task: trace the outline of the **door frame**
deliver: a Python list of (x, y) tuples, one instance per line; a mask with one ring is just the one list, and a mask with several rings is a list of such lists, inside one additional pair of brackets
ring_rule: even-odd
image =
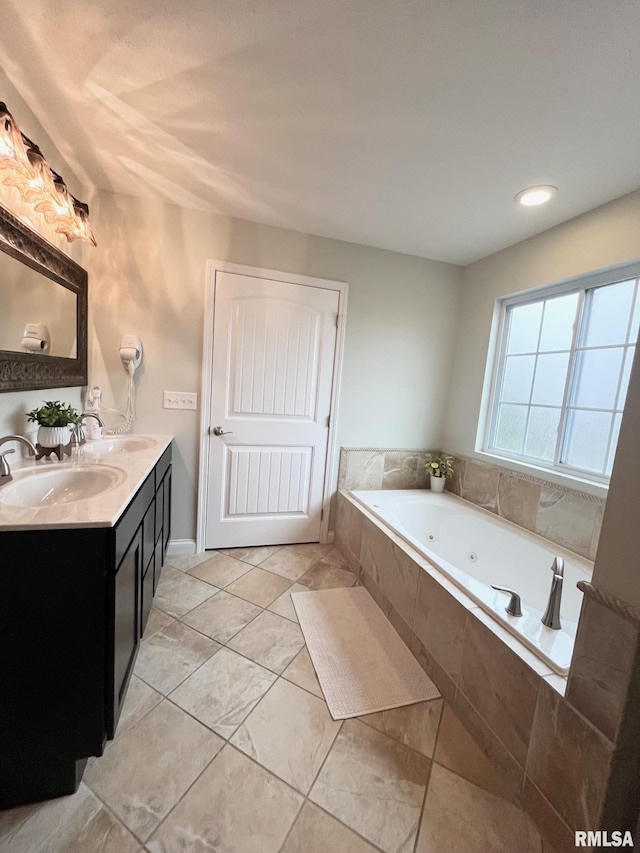
[(337, 416), (343, 359), (348, 291), (348, 283), (324, 279), (209, 259), (206, 263), (204, 319), (200, 418), (196, 541), (196, 553), (204, 552), (208, 495), (209, 455), (209, 428), (211, 424), (211, 395), (215, 308), (215, 285), (217, 272), (226, 272), (274, 280), (286, 283), (337, 291), (339, 295), (337, 330), (332, 380), (329, 429), (323, 488), (322, 515), (320, 530), (320, 543), (328, 542), (331, 492), (334, 468), (337, 456)]

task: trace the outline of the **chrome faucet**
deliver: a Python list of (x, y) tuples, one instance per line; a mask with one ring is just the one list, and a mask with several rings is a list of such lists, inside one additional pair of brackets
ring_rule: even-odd
[(86, 437), (82, 420), (91, 417), (97, 420), (100, 427), (104, 427), (104, 423), (97, 413), (91, 412), (82, 413), (80, 422), (76, 425), (71, 438), (72, 445), (78, 447), (86, 442)]
[[(12, 474), (6, 456), (11, 453), (15, 453), (15, 449), (11, 449), (0, 453), (0, 486), (12, 480)], [(27, 447), (30, 456), (36, 457), (37, 453), (36, 448), (30, 440), (20, 435), (9, 435), (4, 437), (0, 438), (0, 446), (6, 443), (15, 441), (22, 444)]]
[(504, 608), (507, 614), (517, 617), (521, 617), (522, 615), (520, 595), (512, 589), (492, 584), (490, 585), (494, 590), (508, 594), (510, 597), (509, 604)]
[(551, 588), (546, 610), (541, 619), (542, 624), (552, 629), (557, 630), (561, 629), (560, 614), (560, 610), (563, 586), (564, 570), (564, 559), (556, 555), (550, 568), (553, 572), (553, 576)]

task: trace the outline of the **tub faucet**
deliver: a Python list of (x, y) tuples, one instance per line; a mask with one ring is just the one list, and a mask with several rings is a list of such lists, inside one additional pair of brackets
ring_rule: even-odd
[(508, 594), (510, 597), (509, 604), (504, 608), (507, 614), (517, 617), (521, 617), (522, 615), (520, 595), (510, 588), (502, 587), (497, 585), (491, 584), (491, 586), (494, 590)]
[[(7, 455), (16, 451), (12, 449), (0, 453), (0, 486), (12, 480), (12, 474), (6, 456)], [(20, 435), (9, 435), (4, 437), (0, 438), (0, 446), (9, 442), (16, 442), (21, 443), (28, 448), (29, 455), (35, 457), (37, 453), (36, 448), (30, 440)]]
[(557, 630), (561, 629), (560, 614), (560, 609), (563, 587), (564, 565), (564, 559), (556, 555), (550, 568), (553, 572), (553, 576), (551, 588), (546, 610), (541, 619), (542, 624), (552, 629)]

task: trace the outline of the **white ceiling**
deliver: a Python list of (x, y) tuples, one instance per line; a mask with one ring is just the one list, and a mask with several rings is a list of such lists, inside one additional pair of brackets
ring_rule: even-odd
[[(165, 200), (300, 231), (465, 264), (640, 187), (640, 4), (635, 0), (92, 0), (3, 0), (0, 36), (0, 63), (76, 172), (89, 185)], [(539, 183), (556, 185), (561, 192), (547, 208), (521, 210), (512, 202), (517, 190)]]

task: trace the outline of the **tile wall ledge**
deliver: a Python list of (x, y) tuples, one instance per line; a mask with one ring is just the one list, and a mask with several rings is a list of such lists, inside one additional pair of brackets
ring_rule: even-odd
[(445, 450), (440, 452), (445, 452), (457, 459), (484, 467), (493, 468), (515, 479), (533, 483), (549, 489), (565, 492), (602, 506), (606, 505), (606, 497), (598, 496), (569, 485), (557, 483), (540, 475), (534, 475), (509, 467), (505, 464), (506, 460), (493, 461), (494, 457), (488, 459), (465, 456)]
[(543, 472), (537, 475), (527, 473), (515, 468), (510, 467), (507, 460), (497, 457), (480, 458), (476, 456), (468, 456), (444, 449), (409, 448), (403, 447), (341, 446), (341, 451), (348, 452), (393, 453), (406, 453), (419, 454), (434, 453), (438, 454), (445, 453), (460, 461), (473, 463), (483, 467), (492, 468), (511, 477), (548, 488), (568, 493), (602, 506), (606, 505), (606, 497), (593, 494), (576, 487), (580, 485), (581, 481), (576, 481), (576, 486), (558, 483), (543, 476)]
[(424, 453), (429, 452), (436, 453), (441, 451), (435, 450), (428, 451), (423, 448), (391, 447), (374, 447), (352, 446), (342, 446), (340, 449), (344, 451), (353, 452), (374, 452), (378, 453), (383, 452), (389, 452)]
[(579, 581), (576, 586), (588, 597), (593, 599), (604, 606), (625, 618), (635, 623), (640, 624), (640, 609), (619, 599), (613, 595), (595, 586), (591, 583), (587, 581)]

